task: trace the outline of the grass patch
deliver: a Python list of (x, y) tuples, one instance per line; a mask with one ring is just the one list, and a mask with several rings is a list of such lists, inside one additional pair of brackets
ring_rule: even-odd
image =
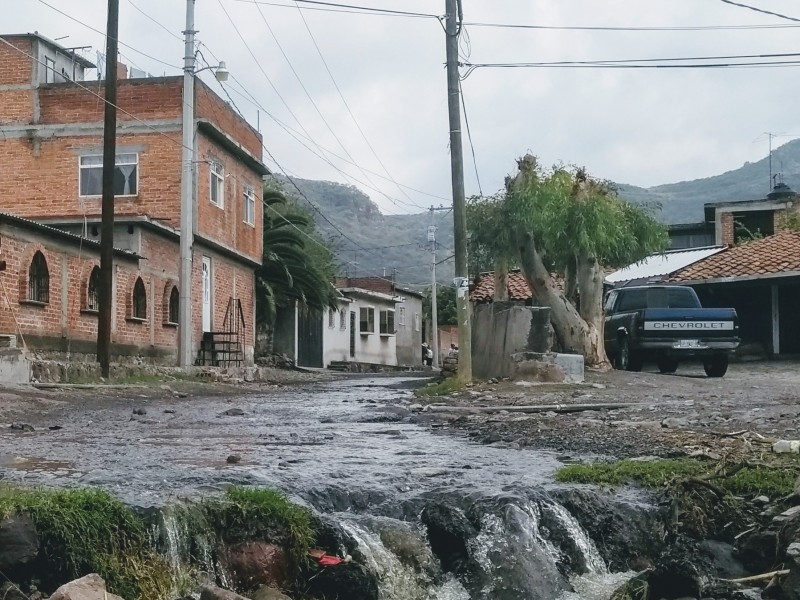
[[(605, 485), (614, 487), (629, 484), (633, 484), (649, 488), (661, 488), (676, 479), (702, 477), (714, 474), (715, 463), (687, 458), (646, 461), (623, 460), (611, 463), (600, 463), (584, 465), (571, 465), (563, 467), (556, 472), (555, 477), (558, 482)], [(797, 470), (788, 466), (766, 467), (747, 467), (743, 468), (731, 476), (712, 480), (714, 484), (736, 495), (755, 495), (764, 494), (771, 497), (785, 496), (792, 492)]]
[(49, 585), (56, 585), (95, 571), (104, 578), (110, 591), (123, 597), (145, 600), (167, 599), (170, 587), (169, 574), (165, 561), (150, 548), (143, 524), (130, 509), (106, 492), (92, 489), (50, 490), (23, 490), (9, 487), (0, 490), (0, 517), (15, 513), (26, 515), (34, 522), (39, 537)]
[(303, 561), (314, 540), (315, 533), (312, 523), (312, 515), (311, 510), (293, 503), (280, 491), (262, 488), (250, 488), (234, 486), (228, 488), (224, 499), (208, 502), (206, 519), (212, 522), (225, 541), (231, 543), (255, 539), (263, 539), (283, 546), (295, 561)]
[(451, 377), (433, 385), (429, 385), (415, 390), (415, 395), (419, 397), (428, 397), (443, 396), (455, 392), (461, 391), (465, 389), (464, 384), (459, 383), (455, 377)]

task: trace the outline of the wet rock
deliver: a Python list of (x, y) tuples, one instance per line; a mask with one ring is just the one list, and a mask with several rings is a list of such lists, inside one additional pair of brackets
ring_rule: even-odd
[(61, 586), (50, 596), (50, 600), (123, 600), (120, 596), (107, 592), (105, 582), (98, 574), (90, 574)]
[(251, 595), (253, 600), (292, 600), (284, 594), (278, 589), (267, 586), (261, 586)]
[(312, 596), (333, 600), (337, 599), (358, 600), (379, 600), (378, 578), (359, 563), (348, 562), (323, 568), (312, 577), (307, 584), (308, 591)]
[(226, 462), (229, 464), (237, 464), (241, 462), (241, 456), (237, 454), (232, 454), (227, 457)]
[(228, 590), (214, 586), (205, 586), (200, 595), (200, 600), (251, 600), (247, 598), (229, 590)]
[(778, 557), (778, 535), (775, 531), (763, 530), (757, 530), (740, 538), (736, 543), (736, 548), (739, 559), (748, 571), (759, 573), (768, 571), (775, 563)]
[(703, 593), (706, 582), (705, 574), (710, 570), (710, 562), (701, 550), (691, 542), (683, 540), (672, 544), (657, 558), (655, 567), (647, 579), (651, 598), (677, 599), (686, 597), (691, 598), (698, 598), (705, 597)]
[(57, 431), (63, 429), (63, 427), (59, 425), (53, 425), (48, 427), (48, 429), (52, 431)]
[(662, 427), (667, 428), (678, 428), (687, 427), (689, 423), (688, 419), (684, 417), (668, 417), (663, 419), (661, 423)]
[(144, 408), (136, 408), (134, 409), (133, 410), (133, 414), (142, 416), (147, 414), (147, 410)]
[(714, 576), (729, 579), (734, 579), (747, 576), (749, 573), (734, 554), (734, 547), (728, 543), (715, 540), (704, 540), (699, 543), (699, 549), (710, 560), (710, 566), (709, 573)]
[(14, 423), (10, 425), (10, 429), (15, 431), (30, 432), (34, 432), (34, 427), (27, 423)]
[(166, 414), (175, 414), (176, 412), (176, 410), (172, 409), (164, 409), (163, 413), (164, 412)]
[(39, 541), (34, 524), (28, 516), (13, 514), (6, 517), (0, 521), (0, 570), (9, 577), (16, 578), (17, 573), (36, 559), (39, 551)]
[(243, 416), (245, 413), (242, 409), (238, 408), (231, 408), (221, 413), (220, 416)]
[(478, 532), (459, 508), (439, 503), (430, 503), (424, 507), (420, 516), (422, 522), (426, 527), (429, 541), (432, 551), (439, 559), (445, 572), (459, 573), (466, 569), (470, 564), (469, 546), (470, 542)]
[(241, 543), (225, 547), (218, 553), (218, 558), (225, 571), (231, 574), (233, 582), (238, 589), (253, 589), (259, 585), (283, 586), (286, 582), (289, 565), (288, 558), (284, 550), (279, 546), (260, 541)]
[(759, 504), (764, 505), (769, 504), (770, 500), (770, 498), (764, 495), (754, 497), (753, 502), (755, 504)]
[(29, 596), (25, 594), (14, 584), (10, 582), (4, 582), (0, 587), (0, 597), (4, 600), (29, 600)]

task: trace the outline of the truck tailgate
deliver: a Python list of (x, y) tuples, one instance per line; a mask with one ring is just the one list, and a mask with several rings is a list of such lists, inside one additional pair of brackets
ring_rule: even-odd
[(702, 339), (738, 337), (738, 324), (735, 310), (726, 308), (720, 309), (713, 308), (705, 309), (644, 309), (643, 314), (643, 327), (649, 337), (680, 338), (698, 338)]

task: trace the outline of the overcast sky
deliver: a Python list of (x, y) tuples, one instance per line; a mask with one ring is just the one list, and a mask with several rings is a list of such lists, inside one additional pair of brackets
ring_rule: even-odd
[[(292, 0), (267, 0), (282, 7), (241, 0), (197, 0), (196, 23), (201, 50), (210, 64), (224, 59), (232, 77), (226, 85), (234, 102), (253, 125), (259, 124), (267, 148), (288, 174), (313, 179), (324, 179), (356, 184), (388, 213), (416, 211), (431, 204), (450, 203), (394, 184), (450, 198), (444, 32), (437, 20), (321, 11), (306, 3), (302, 15)], [(774, 142), (783, 143), (800, 130), (800, 67), (677, 70), (535, 69), (477, 69), (462, 83), (482, 189), (487, 194), (498, 189), (518, 156), (530, 151), (547, 163), (564, 162), (585, 165), (592, 174), (619, 182), (647, 186), (714, 175), (767, 155), (766, 131), (785, 135)], [(641, 32), (508, 29), (468, 26), (461, 47), (471, 63), (636, 59), (800, 52), (799, 28)], [(649, 26), (794, 25), (800, 24), (712, 0), (463, 0), (465, 21), (558, 26)], [(184, 0), (120, 0), (121, 61), (156, 75), (181, 73), (185, 11)], [(85, 56), (93, 60), (105, 48), (106, 0), (21, 0), (3, 14), (3, 33), (37, 32), (70, 47), (91, 45)], [(444, 0), (341, 0), (349, 4), (443, 15)], [(748, 4), (800, 19), (797, 0), (745, 0)], [(466, 193), (477, 194), (479, 190), (468, 143), (465, 137)], [(314, 39), (355, 119), (351, 118), (314, 45)], [(218, 93), (224, 94), (208, 71), (201, 75)], [(308, 93), (303, 88), (282, 53), (286, 55)], [(281, 171), (267, 155), (268, 167)]]

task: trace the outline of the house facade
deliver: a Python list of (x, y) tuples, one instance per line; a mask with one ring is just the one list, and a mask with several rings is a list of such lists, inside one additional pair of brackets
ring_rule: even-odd
[[(86, 239), (86, 247), (100, 240), (102, 150), (104, 103), (102, 82), (84, 83), (84, 71), (94, 65), (39, 34), (3, 35), (0, 45), (0, 210)], [(181, 177), (182, 171), (182, 76), (119, 79), (117, 144), (115, 178), (115, 246), (137, 257), (136, 264), (119, 260), (114, 272), (116, 294), (113, 314), (121, 316), (112, 323), (112, 345), (132, 352), (163, 355), (165, 362), (175, 361), (178, 336), (175, 322), (151, 311), (129, 322), (141, 330), (135, 336), (128, 333), (128, 303), (140, 278), (153, 307), (161, 304), (164, 297), (178, 303)], [(195, 79), (195, 97), (193, 199), (192, 307), (194, 348), (199, 362), (208, 361), (208, 352), (199, 352), (211, 332), (236, 332), (240, 359), (252, 362), (255, 330), (255, 268), (260, 264), (262, 253), (261, 179), (268, 172), (262, 161), (262, 137), (199, 79)], [(97, 320), (87, 313), (81, 327), (54, 327), (42, 336), (42, 348), (50, 347), (46, 339), (78, 339), (89, 344), (96, 338)], [(60, 280), (75, 307), (84, 302), (91, 270), (69, 269)]]

